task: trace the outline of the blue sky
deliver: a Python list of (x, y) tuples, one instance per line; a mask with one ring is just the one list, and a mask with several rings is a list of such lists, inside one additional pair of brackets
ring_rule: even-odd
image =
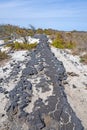
[(29, 27), (29, 24), (31, 24), (37, 28), (51, 28), (59, 30), (64, 30), (68, 31), (73, 30), (87, 31), (87, 0), (0, 0), (0, 24), (10, 24), (19, 25), (23, 27)]

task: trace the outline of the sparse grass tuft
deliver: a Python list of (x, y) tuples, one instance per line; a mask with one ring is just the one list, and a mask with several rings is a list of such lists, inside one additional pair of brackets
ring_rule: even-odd
[(5, 53), (7, 52), (1, 52), (0, 50), (0, 61), (4, 60), (9, 58), (9, 56)]
[(29, 44), (25, 43), (21, 43), (15, 42), (16, 43), (8, 44), (7, 43), (6, 47), (11, 47), (11, 49), (16, 50), (30, 50), (34, 48), (36, 48), (37, 44), (38, 43)]

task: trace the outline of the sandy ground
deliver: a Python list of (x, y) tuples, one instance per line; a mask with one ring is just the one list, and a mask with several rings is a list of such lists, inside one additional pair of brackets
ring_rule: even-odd
[[(41, 88), (39, 89), (38, 87), (38, 90), (36, 90), (35, 85), (39, 83), (42, 75), (46, 78), (49, 78), (45, 76), (47, 75), (45, 75), (41, 73), (37, 76), (39, 77), (34, 77), (29, 79), (29, 82), (30, 80), (33, 86), (33, 94), (32, 101), (25, 109), (26, 112), (32, 112), (33, 108), (34, 108), (34, 104), (39, 98), (43, 99), (43, 102), (48, 103), (46, 102), (45, 102), (49, 96), (51, 96), (53, 92), (53, 88), (51, 84), (47, 84), (49, 85), (49, 89), (51, 89), (49, 91), (45, 92), (42, 93), (42, 89)], [(10, 54), (11, 56), (11, 58), (10, 59), (6, 61), (6, 60), (1, 63), (0, 68), (0, 78), (3, 78), (4, 79), (9, 77), (13, 67), (12, 68), (10, 64), (12, 64), (14, 60), (16, 64), (17, 63), (20, 61), (24, 62), (22, 61), (24, 61), (26, 57), (27, 51), (15, 51), (15, 52)], [(6, 110), (5, 108), (9, 101), (9, 100), (4, 93), (0, 93), (0, 118), (1, 119), (0, 122), (0, 127), (2, 127), (3, 121), (4, 123), (7, 119)], [(4, 86), (2, 87), (8, 91), (8, 92), (12, 90), (13, 88), (14, 90), (14, 88), (20, 79), (21, 73), (21, 72), (20, 72), (16, 81), (13, 80), (15, 79), (10, 80), (7, 85), (7, 83), (4, 83), (0, 84), (1, 85), (0, 87)], [(25, 68), (25, 66), (23, 63), (21, 66), (21, 71)], [(8, 68), (6, 72), (3, 71), (3, 69), (6, 69), (4, 68)], [(5, 116), (2, 115), (4, 114)], [(38, 56), (40, 56), (39, 54)], [(2, 103), (3, 101), (3, 105)]]
[[(25, 58), (25, 54), (26, 56), (27, 51), (22, 51), (18, 52), (20, 51), (15, 51), (14, 53), (10, 54), (11, 56), (12, 57), (8, 60), (7, 60), (0, 62), (0, 80), (1, 78), (5, 79), (9, 77), (10, 75), (10, 71), (11, 73), (13, 66), (12, 68), (10, 64), (12, 64), (15, 59), (15, 63), (20, 62), (18, 61), (23, 61)], [(2, 126), (2, 122), (3, 122), (7, 119), (6, 110), (5, 108), (8, 103), (9, 99), (7, 98), (8, 94), (7, 93), (7, 97), (4, 93), (0, 93), (0, 128)], [(2, 83), (1, 82), (0, 87), (2, 87), (8, 91), (8, 92), (12, 90), (20, 79), (21, 73), (21, 71), (18, 76), (18, 77), (17, 81), (14, 81), (14, 79), (10, 80), (7, 85), (7, 83)], [(24, 68), (26, 67), (23, 65), (21, 65), (22, 70)], [(7, 67), (7, 69), (5, 72), (2, 70), (6, 69)]]
[(82, 122), (82, 123), (86, 130), (87, 130), (87, 67), (86, 65), (82, 65), (79, 61), (79, 57), (78, 56), (74, 56), (69, 53), (66, 51), (57, 49), (53, 47), (51, 47), (52, 52), (53, 52), (58, 59), (58, 60), (62, 61), (66, 70), (68, 76), (66, 81), (63, 82), (63, 84), (65, 88), (65, 92), (67, 96), (68, 101), (78, 117), (79, 117)]
[[(57, 49), (53, 47), (51, 49), (52, 51), (58, 59), (58, 60), (62, 61), (66, 70), (68, 76), (67, 80), (63, 82), (68, 101), (73, 109), (76, 113), (76, 114), (81, 120), (83, 125), (87, 130), (87, 66), (79, 63), (79, 57), (74, 57), (68, 53), (66, 52), (68, 51), (62, 51)], [(4, 66), (0, 66), (0, 78), (5, 78), (9, 77), (10, 73), (12, 69), (10, 65), (11, 62), (12, 64), (15, 59), (16, 61), (14, 62), (23, 61), (25, 58), (25, 54), (26, 56), (27, 51), (20, 51), (20, 54), (19, 52), (11, 53), (12, 57)], [(42, 100), (46, 100), (48, 96), (52, 95), (52, 87), (50, 84), (49, 89), (50, 87), (50, 92), (44, 93), (42, 94), (40, 90), (37, 94), (37, 92), (34, 86), (33, 88), (33, 93), (34, 97), (32, 101), (31, 107), (29, 109), (27, 106), (26, 111), (27, 111), (31, 112), (33, 108), (33, 105), (32, 105), (38, 98), (39, 97), (44, 99)], [(4, 118), (2, 118), (3, 115), (1, 114), (5, 114), (6, 115), (5, 109), (6, 103), (7, 105), (8, 100), (5, 96), (4, 94), (0, 94), (0, 116), (2, 120), (1, 119), (0, 123), (6, 120), (7, 118), (7, 116), (4, 116)], [(8, 86), (5, 84), (3, 84), (3, 88), (5, 88), (9, 91), (13, 89), (17, 83), (18, 81), (14, 83), (13, 84), (13, 80), (9, 82)], [(35, 84), (36, 82), (33, 78), (33, 81), (31, 78), (32, 84)], [(9, 69), (5, 72), (3, 72), (3, 68), (4, 69), (7, 68)], [(39, 83), (40, 78), (41, 77), (37, 78), (37, 83)], [(24, 67), (26, 66), (22, 66), (22, 69), (26, 68)], [(21, 73), (20, 74), (18, 78), (20, 79)], [(2, 103), (3, 101), (3, 105)]]

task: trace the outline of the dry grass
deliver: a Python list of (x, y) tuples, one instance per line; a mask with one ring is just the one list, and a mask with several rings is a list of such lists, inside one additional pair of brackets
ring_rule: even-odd
[(70, 41), (63, 40), (65, 39), (63, 38), (62, 34), (57, 34), (56, 38), (53, 40), (52, 46), (56, 47), (57, 48), (63, 49), (68, 48), (66, 49), (71, 49), (75, 48), (76, 44), (74, 42)]
[(84, 55), (80, 57), (82, 59), (80, 61), (86, 64), (87, 64), (87, 54)]
[(52, 40), (53, 40), (53, 41), (52, 45), (57, 48), (63, 49), (68, 48), (66, 49), (71, 49), (72, 50), (72, 54), (74, 55), (78, 55), (82, 57), (81, 58), (81, 62), (87, 64), (87, 54), (83, 56), (81, 56), (81, 55), (86, 52), (87, 52), (87, 32), (79, 32), (74, 31), (70, 32), (60, 32), (55, 34), (55, 38), (54, 36)]
[(4, 60), (9, 58), (9, 56), (5, 53), (7, 52), (1, 52), (0, 50), (0, 61)]
[(6, 47), (11, 47), (11, 49), (16, 50), (30, 50), (34, 48), (36, 48), (37, 44), (38, 43), (29, 44), (25, 43), (21, 43), (15, 42), (16, 43), (8, 44), (7, 43)]

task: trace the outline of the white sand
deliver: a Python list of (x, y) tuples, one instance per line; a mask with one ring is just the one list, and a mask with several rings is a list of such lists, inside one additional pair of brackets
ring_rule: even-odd
[[(10, 64), (13, 63), (14, 59), (16, 64), (18, 61), (22, 61), (25, 60), (25, 56), (27, 53), (27, 51), (14, 51), (16, 52), (9, 54), (11, 55), (11, 59), (5, 63), (4, 62), (4, 66), (2, 62), (2, 65), (0, 67), (0, 78), (6, 79), (7, 78), (10, 76), (10, 72), (12, 71), (13, 65), (11, 68)], [(3, 122), (7, 120), (7, 117), (5, 108), (7, 104), (9, 99), (7, 99), (4, 93), (0, 93), (0, 127), (4, 125)], [(7, 83), (2, 83), (1, 82), (0, 87), (4, 88), (8, 91), (11, 91), (16, 85), (20, 79), (21, 73), (22, 75), (22, 70), (21, 70), (17, 76), (17, 80), (15, 82), (15, 79), (8, 80), (10, 81)], [(21, 69), (23, 69), (25, 68), (25, 65), (23, 64), (21, 64)], [(4, 69), (7, 68), (7, 70), (5, 71), (2, 70)], [(3, 113), (4, 115), (2, 118)], [(8, 94), (7, 95), (8, 97)]]
[(27, 52), (26, 50), (21, 51), (23, 50), (19, 51), (14, 51), (16, 52), (11, 54), (13, 60), (19, 61), (23, 61), (25, 59), (24, 55), (25, 56)]
[[(66, 70), (66, 72), (74, 72), (74, 73), (78, 75), (76, 76), (72, 76), (68, 75), (67, 82), (69, 83), (65, 85), (64, 83), (65, 91), (65, 92), (67, 96), (68, 101), (78, 117), (79, 117), (82, 122), (82, 123), (86, 130), (87, 128), (87, 65), (83, 65), (79, 62), (79, 58), (78, 56), (74, 56), (70, 54), (66, 54), (68, 53), (66, 52), (62, 50), (62, 51), (53, 47), (51, 47), (52, 52), (53, 52), (58, 59), (58, 60), (62, 61), (64, 66)], [(77, 86), (75, 87), (77, 88), (73, 88), (73, 85)]]
[[(64, 85), (67, 96), (68, 101), (73, 109), (76, 113), (77, 116), (81, 119), (82, 123), (87, 130), (87, 66), (83, 65), (79, 63), (79, 57), (73, 57), (72, 55), (65, 53), (67, 52), (61, 51), (53, 47), (51, 49), (52, 51), (58, 59), (59, 60), (63, 62), (65, 69), (66, 67), (66, 72), (73, 72), (79, 75), (80, 76), (68, 76), (67, 80), (68, 84)], [(53, 91), (53, 89), (51, 85), (49, 85), (50, 91), (43, 93), (40, 92), (42, 91), (40, 88), (39, 93), (34, 86), (35, 86), (35, 84), (40, 82), (40, 78), (42, 77), (38, 77), (38, 78), (31, 79), (31, 81), (33, 85), (33, 98), (31, 104), (26, 109), (26, 111), (31, 112), (33, 111), (35, 101), (39, 99), (37, 98), (42, 98), (43, 102), (45, 102), (45, 101), (48, 97), (52, 95)], [(23, 61), (25, 58), (25, 54), (26, 56), (27, 51), (18, 51), (16, 52), (11, 54), (12, 56), (11, 60), (7, 63), (6, 62), (5, 66), (0, 67), (0, 78), (5, 78), (9, 76), (12, 68), (10, 67), (10, 63), (12, 63), (14, 59), (16, 63), (19, 61)], [(0, 115), (3, 114), (5, 114), (5, 110), (4, 109), (7, 102), (7, 97), (6, 99), (5, 95), (0, 93)], [(11, 82), (10, 81), (8, 85), (4, 84), (2, 87), (6, 88), (9, 91), (13, 89), (20, 78), (21, 74), (21, 71), (18, 77), (17, 82), (13, 83), (13, 79)], [(0, 118), (1, 119), (0, 124), (8, 117), (4, 116), (2, 119)], [(5, 72), (3, 72), (3, 69), (7, 67), (9, 69)], [(77, 88), (73, 88), (73, 83), (76, 87)], [(25, 68), (24, 64), (22, 67), (23, 68)]]
[[(32, 88), (33, 90), (33, 94), (31, 102), (25, 109), (26, 112), (31, 113), (32, 112), (34, 108), (34, 104), (39, 98), (42, 99), (43, 103), (46, 105), (49, 103), (45, 101), (49, 98), (48, 97), (52, 96), (53, 92), (53, 86), (50, 84), (48, 84), (50, 90), (45, 92), (42, 92), (42, 88), (38, 88), (37, 90), (36, 85), (36, 84), (40, 83), (40, 81), (41, 77), (39, 76), (37, 77), (36, 75), (36, 77), (31, 79), (31, 81), (29, 78), (29, 82), (30, 80), (33, 86)], [(46, 75), (43, 76), (46, 78)], [(38, 108), (37, 107), (37, 109), (38, 109)]]

